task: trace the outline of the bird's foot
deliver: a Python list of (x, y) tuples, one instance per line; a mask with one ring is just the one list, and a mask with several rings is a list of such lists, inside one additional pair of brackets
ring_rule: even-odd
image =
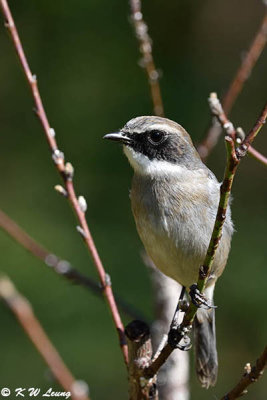
[(190, 337), (189, 339), (188, 333), (190, 330), (190, 326), (189, 328), (185, 328), (185, 327), (181, 329), (179, 325), (171, 327), (168, 336), (168, 344), (174, 349), (178, 348), (179, 349), (183, 351), (187, 351), (192, 347)]
[(218, 307), (208, 303), (208, 302), (204, 295), (200, 292), (197, 286), (197, 284), (194, 284), (190, 286), (189, 296), (190, 295), (192, 302), (197, 308), (201, 308), (208, 309), (216, 308)]

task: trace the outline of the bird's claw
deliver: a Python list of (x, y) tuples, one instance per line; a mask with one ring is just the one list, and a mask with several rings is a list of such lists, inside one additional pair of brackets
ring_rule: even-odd
[(192, 302), (197, 308), (201, 308), (208, 309), (217, 308), (217, 306), (212, 305), (208, 303), (207, 299), (205, 297), (199, 290), (196, 283), (190, 286), (189, 296), (190, 295)]
[(179, 349), (183, 351), (187, 351), (190, 350), (192, 346), (191, 341), (187, 333), (190, 330), (186, 328), (181, 329), (178, 325), (178, 327), (172, 327), (169, 332), (168, 337), (168, 344), (174, 349), (178, 348)]

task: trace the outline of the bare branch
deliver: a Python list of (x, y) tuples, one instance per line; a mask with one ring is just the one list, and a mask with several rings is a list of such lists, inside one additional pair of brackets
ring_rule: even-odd
[(245, 155), (247, 151), (249, 151), (251, 144), (263, 126), (266, 122), (267, 114), (267, 103), (266, 103), (259, 117), (254, 126), (251, 130), (237, 149), (238, 150), (238, 154), (240, 157)]
[(125, 332), (128, 340), (129, 356), (129, 365), (128, 369), (129, 375), (129, 396), (130, 400), (158, 400), (158, 396), (156, 384), (156, 376), (151, 379), (147, 380), (143, 377), (144, 368), (150, 363), (152, 355), (152, 346), (149, 327), (143, 321), (134, 320), (126, 326)]
[(214, 116), (216, 117), (217, 121), (220, 125), (226, 132), (227, 136), (231, 137), (235, 142), (236, 138), (236, 130), (235, 130), (233, 125), (227, 117), (223, 108), (218, 98), (216, 93), (211, 93), (209, 99), (208, 98), (210, 108), (213, 115)]
[(150, 87), (152, 100), (153, 104), (154, 114), (158, 116), (164, 116), (164, 111), (161, 93), (159, 83), (159, 74), (155, 66), (155, 65), (152, 53), (152, 41), (148, 33), (148, 28), (146, 23), (144, 22), (141, 7), (141, 0), (130, 0), (131, 11), (132, 15), (131, 14), (132, 21), (134, 25), (135, 33), (140, 45), (139, 48), (143, 58), (140, 63), (146, 70)]
[[(156, 314), (156, 318), (152, 326), (152, 338), (153, 348), (157, 348), (159, 353), (167, 340), (167, 327), (170, 326), (173, 316), (174, 311), (177, 305), (177, 297), (181, 290), (181, 286), (175, 281), (159, 271), (151, 262), (150, 273), (154, 291), (154, 299)], [(189, 352), (185, 351), (174, 351), (170, 356), (166, 362), (160, 369), (158, 375), (158, 384), (159, 398), (162, 400), (173, 400), (177, 399), (182, 400), (189, 400)], [(179, 319), (178, 324), (182, 321), (184, 313), (179, 313)], [(157, 358), (157, 353), (153, 356)]]
[(227, 116), (229, 114), (238, 96), (242, 90), (245, 82), (250, 76), (252, 71), (266, 44), (267, 38), (267, 13), (265, 13), (262, 21), (258, 31), (250, 47), (242, 61), (240, 66), (223, 99), (222, 104)]
[[(253, 69), (265, 46), (267, 39), (267, 12), (264, 17), (257, 33), (248, 51), (241, 64), (222, 101), (222, 106), (226, 115), (229, 114), (238, 96), (242, 90), (245, 82), (249, 77)], [(198, 151), (202, 159), (205, 160), (216, 145), (222, 132), (222, 129), (216, 118), (212, 118), (212, 123), (204, 139), (198, 146)], [(267, 166), (267, 158), (250, 146), (249, 152), (252, 156)]]
[[(89, 400), (89, 398), (85, 392), (81, 393), (82, 386), (75, 379), (63, 361), (56, 349), (50, 341), (37, 318), (34, 314), (31, 306), (27, 299), (18, 292), (8, 277), (0, 277), (0, 296), (15, 315), (18, 321), (50, 369), (57, 380), (64, 389), (72, 394), (72, 398), (76, 400)], [(80, 390), (77, 390), (79, 386)]]
[[(87, 289), (91, 292), (102, 297), (102, 289), (98, 282), (84, 275), (74, 268), (69, 261), (62, 259), (48, 250), (34, 239), (27, 233), (14, 221), (1, 210), (0, 211), (0, 227), (13, 239), (32, 254), (46, 264), (50, 268), (58, 274), (71, 282), (79, 285)], [(145, 320), (145, 318), (140, 311), (131, 305), (115, 294), (115, 298), (118, 305), (121, 310), (122, 311), (131, 318), (136, 319)]]
[(248, 151), (250, 156), (256, 159), (260, 162), (265, 166), (267, 166), (267, 158), (254, 148), (255, 147), (250, 146), (249, 150)]
[(64, 182), (69, 201), (73, 209), (81, 227), (85, 234), (84, 241), (92, 257), (99, 276), (100, 281), (103, 288), (103, 292), (105, 296), (112, 315), (113, 320), (119, 337), (119, 341), (122, 351), (125, 363), (127, 364), (128, 357), (127, 352), (127, 346), (124, 332), (124, 328), (120, 316), (114, 297), (111, 286), (106, 284), (106, 273), (104, 267), (100, 258), (86, 220), (85, 214), (81, 209), (75, 191), (72, 180), (74, 171), (71, 164), (64, 161), (64, 154), (58, 148), (54, 131), (50, 126), (43, 105), (38, 88), (36, 76), (32, 74), (23, 49), (15, 24), (6, 0), (0, 0), (0, 5), (6, 22), (6, 26), (9, 30), (15, 48), (24, 73), (30, 87), (34, 101), (37, 115), (43, 128), (48, 144), (52, 153), (52, 158), (54, 162), (55, 166), (62, 177)]
[(253, 383), (257, 382), (262, 376), (266, 367), (267, 363), (267, 347), (266, 347), (261, 355), (257, 360), (254, 366), (251, 368), (250, 364), (246, 364), (245, 369), (244, 367), (245, 372), (240, 380), (234, 388), (224, 396), (220, 399), (223, 400), (233, 400), (238, 398), (242, 396), (248, 392), (247, 387)]

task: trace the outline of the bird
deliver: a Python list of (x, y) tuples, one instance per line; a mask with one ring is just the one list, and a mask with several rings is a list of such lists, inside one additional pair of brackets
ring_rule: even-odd
[[(159, 270), (182, 285), (187, 290), (197, 282), (200, 265), (204, 262), (215, 221), (220, 198), (220, 185), (216, 177), (202, 161), (194, 146), (190, 136), (182, 126), (172, 120), (156, 116), (141, 116), (129, 120), (120, 131), (105, 135), (104, 139), (112, 140), (122, 144), (124, 152), (134, 171), (130, 193), (131, 206), (138, 233), (148, 255)], [(208, 388), (215, 385), (217, 379), (218, 363), (216, 344), (215, 321), (215, 311), (212, 307), (198, 308), (194, 322), (195, 362), (196, 374), (202, 386)], [(212, 306), (215, 283), (225, 268), (230, 249), (233, 230), (230, 206), (228, 206), (221, 238), (204, 292), (205, 299)]]

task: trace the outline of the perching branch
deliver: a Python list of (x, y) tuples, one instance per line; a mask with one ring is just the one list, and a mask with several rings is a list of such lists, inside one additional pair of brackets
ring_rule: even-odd
[(261, 355), (257, 360), (254, 366), (251, 368), (250, 363), (246, 364), (245, 369), (244, 367), (245, 372), (240, 380), (236, 386), (229, 392), (224, 396), (220, 399), (223, 400), (233, 400), (238, 398), (242, 396), (248, 392), (247, 387), (253, 383), (257, 382), (262, 376), (266, 367), (267, 363), (267, 347), (266, 347)]
[(159, 83), (159, 74), (155, 66), (152, 53), (152, 41), (148, 33), (148, 28), (146, 24), (143, 19), (143, 15), (141, 9), (141, 0), (130, 0), (131, 12), (131, 17), (134, 27), (136, 36), (139, 42), (139, 48), (142, 55), (142, 58), (140, 62), (140, 65), (145, 68), (148, 77), (148, 81), (150, 86), (151, 94), (153, 104), (154, 114), (158, 116), (164, 116), (164, 111), (161, 93)]
[[(226, 217), (226, 213), (234, 177), (238, 166), (241, 160), (246, 154), (249, 147), (266, 120), (267, 114), (267, 104), (264, 108), (256, 123), (247, 136), (236, 149), (235, 144), (235, 130), (230, 121), (224, 121), (221, 117), (225, 115), (216, 94), (212, 93), (210, 96), (209, 101), (212, 113), (219, 121), (226, 130), (225, 140), (227, 153), (227, 160), (224, 174), (224, 178), (220, 188), (220, 199), (217, 213), (213, 231), (203, 265), (199, 269), (199, 276), (197, 284), (198, 289), (203, 292), (212, 267), (216, 251), (220, 242), (223, 225)], [(144, 370), (144, 376), (149, 379), (156, 374), (161, 366), (167, 359), (174, 349), (168, 341), (156, 359), (152, 361), (151, 365)], [(186, 333), (191, 330), (192, 324), (198, 308), (190, 301), (189, 307), (185, 313), (183, 320), (177, 331), (177, 344), (181, 341)]]
[(124, 329), (111, 287), (110, 279), (107, 279), (107, 275), (97, 250), (85, 217), (86, 205), (85, 199), (81, 196), (77, 198), (73, 184), (73, 178), (74, 170), (71, 164), (64, 161), (64, 153), (59, 150), (55, 137), (55, 131), (50, 125), (44, 109), (38, 88), (36, 76), (32, 74), (21, 43), (13, 18), (6, 0), (0, 0), (0, 5), (6, 22), (5, 24), (10, 33), (12, 40), (20, 62), (27, 81), (30, 87), (35, 105), (35, 111), (43, 128), (48, 144), (52, 154), (52, 159), (63, 180), (65, 187), (62, 188), (72, 207), (80, 225), (77, 228), (83, 239), (92, 257), (99, 276), (100, 282), (103, 288), (103, 292), (112, 315), (113, 320), (119, 337), (119, 341), (125, 363), (127, 364), (128, 360), (128, 355)]
[[(257, 33), (237, 72), (228, 89), (222, 101), (222, 106), (226, 115), (228, 115), (232, 109), (232, 108), (246, 81), (249, 77), (253, 69), (265, 46), (267, 39), (267, 12), (264, 17)], [(204, 139), (198, 146), (198, 151), (202, 159), (205, 160), (216, 145), (222, 132), (222, 126), (217, 122), (217, 118), (213, 118), (212, 123)], [(267, 158), (250, 146), (249, 154), (265, 165), (267, 165)]]
[(85, 390), (85, 385), (75, 379), (63, 361), (56, 349), (50, 341), (37, 318), (35, 316), (31, 306), (27, 299), (18, 292), (11, 281), (6, 277), (0, 277), (0, 298), (2, 298), (14, 314), (24, 330), (46, 363), (61, 386), (68, 392), (72, 394), (71, 398), (75, 400), (89, 400), (87, 393), (88, 390)]

